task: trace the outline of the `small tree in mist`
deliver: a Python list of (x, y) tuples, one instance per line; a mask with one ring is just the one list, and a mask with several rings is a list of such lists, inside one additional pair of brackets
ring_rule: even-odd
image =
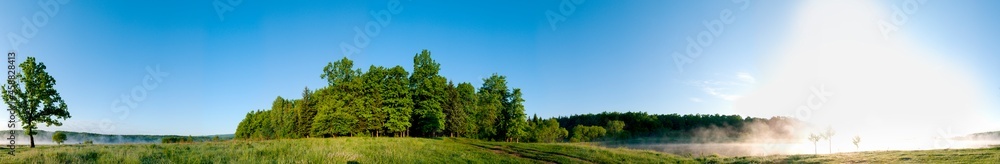
[(852, 143), (856, 146), (856, 150), (859, 150), (859, 144), (861, 141), (861, 140), (860, 136), (856, 136), (852, 139)]
[(616, 139), (626, 138), (626, 137), (623, 130), (626, 125), (623, 121), (616, 120), (612, 120), (607, 122), (606, 129), (608, 134)]
[(61, 131), (57, 131), (53, 134), (52, 139), (53, 141), (60, 145), (65, 141), (67, 137), (66, 134)]
[(820, 140), (821, 136), (813, 133), (810, 133), (809, 140), (814, 143), (814, 154), (818, 154), (818, 147), (817, 142)]
[(829, 153), (833, 154), (832, 153), (832, 136), (836, 135), (835, 134), (835, 131), (831, 128), (833, 127), (828, 127), (826, 131), (822, 135), (821, 133), (822, 138), (828, 140), (829, 146)]

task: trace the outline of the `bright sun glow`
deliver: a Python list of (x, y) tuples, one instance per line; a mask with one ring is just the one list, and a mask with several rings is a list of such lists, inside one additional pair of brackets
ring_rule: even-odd
[[(922, 149), (972, 147), (981, 145), (949, 140), (945, 138), (989, 130), (984, 125), (988, 124), (985, 112), (987, 102), (982, 99), (981, 83), (960, 66), (924, 53), (939, 53), (920, 47), (914, 47), (905, 42), (905, 36), (891, 35), (888, 39), (883, 37), (878, 25), (879, 20), (889, 20), (889, 8), (868, 0), (838, 0), (833, 1), (812, 1), (804, 2), (798, 12), (789, 38), (782, 48), (776, 50), (772, 63), (767, 63), (763, 76), (767, 76), (758, 88), (736, 102), (734, 108), (740, 113), (760, 116), (775, 115), (794, 116), (810, 123), (816, 129), (800, 134), (807, 137), (809, 132), (819, 132), (829, 126), (836, 130), (836, 134), (833, 138), (834, 152), (856, 151), (850, 138), (859, 135), (862, 139), (859, 150)], [(802, 145), (791, 146), (789, 153), (813, 153), (813, 145), (803, 137)], [(816, 96), (813, 90), (826, 90), (833, 94), (828, 96)], [(820, 152), (827, 152), (824, 140), (819, 142)], [(825, 97), (827, 101), (823, 101), (818, 97)]]

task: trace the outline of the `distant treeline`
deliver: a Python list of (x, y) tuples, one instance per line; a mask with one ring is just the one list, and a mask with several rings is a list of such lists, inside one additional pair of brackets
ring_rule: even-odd
[(532, 130), (524, 112), (523, 102), (521, 90), (517, 88), (508, 88), (505, 76), (496, 74), (484, 79), (480, 88), (476, 89), (471, 83), (465, 82), (456, 84), (437, 73), (442, 67), (432, 59), (430, 51), (424, 50), (414, 56), (413, 74), (408, 73), (401, 65), (389, 68), (371, 65), (366, 71), (354, 68), (353, 61), (346, 58), (327, 64), (319, 77), (328, 81), (328, 86), (315, 90), (304, 89), (300, 99), (288, 99), (279, 97), (274, 100), (270, 109), (249, 112), (237, 128), (235, 137), (242, 139), (263, 139), (350, 136), (421, 136), (425, 137), (444, 136), (457, 136), (490, 140), (517, 141), (530, 138), (528, 132)]
[[(768, 119), (749, 117), (744, 117), (737, 115), (701, 114), (688, 114), (684, 115), (674, 114), (649, 114), (645, 112), (604, 112), (596, 114), (585, 114), (557, 117), (558, 122), (566, 128), (580, 126), (609, 126), (609, 122), (620, 121), (626, 125), (616, 134), (609, 134), (609, 139), (622, 139), (656, 137), (691, 137), (697, 135), (718, 135), (716, 136), (697, 136), (702, 138), (706, 137), (725, 138), (738, 138), (755, 132), (765, 132), (772, 134), (791, 137), (792, 131), (803, 124), (794, 119), (783, 117), (773, 117)], [(706, 131), (711, 131), (711, 133), (702, 133)]]
[[(106, 134), (102, 134), (82, 132), (62, 131), (66, 136), (66, 144), (74, 144), (83, 143), (87, 141), (90, 141), (97, 144), (112, 144), (135, 143), (162, 143), (164, 138), (190, 138), (196, 141), (205, 141), (212, 140), (215, 138), (220, 138), (217, 140), (228, 140), (233, 138), (233, 134), (201, 136), (188, 136), (166, 135), (128, 135)], [(37, 134), (35, 138), (43, 142), (49, 142), (55, 132), (56, 131), (34, 130)], [(28, 138), (25, 134), (23, 130), (15, 130), (18, 139)]]

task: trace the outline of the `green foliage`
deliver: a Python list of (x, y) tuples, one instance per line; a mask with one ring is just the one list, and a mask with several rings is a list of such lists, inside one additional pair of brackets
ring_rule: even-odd
[[(509, 96), (509, 90), (507, 89), (505, 76), (501, 76), (497, 74), (493, 74), (491, 77), (483, 79), (483, 83), (478, 92), (478, 106), (477, 117), (480, 123), (479, 130), (479, 138), (500, 140), (505, 138), (506, 133), (501, 131), (504, 127), (500, 121), (503, 120), (501, 112), (505, 107), (507, 94)], [(501, 126), (495, 126), (499, 124)]]
[[(464, 130), (459, 129), (459, 127), (455, 127), (457, 131), (465, 131), (458, 133), (462, 136), (469, 137), (474, 137), (480, 126), (476, 123), (481, 120), (477, 117), (478, 109), (478, 98), (476, 94), (476, 91), (472, 84), (467, 82), (462, 82), (464, 83), (459, 83), (456, 89), (458, 101), (457, 106), (462, 110), (464, 110), (465, 115), (465, 125)], [(458, 118), (456, 121), (460, 121)], [(461, 126), (460, 124), (455, 126)]]
[(624, 128), (626, 126), (624, 122), (619, 120), (610, 120), (612, 121), (608, 121), (607, 125), (605, 127), (607, 130), (609, 135), (614, 137), (617, 138), (627, 138), (627, 134), (625, 133)]
[[(194, 142), (194, 139), (191, 137), (165, 137), (161, 139), (161, 143), (190, 143)], [(92, 140), (91, 143), (89, 144), (92, 144)]]
[(572, 135), (569, 141), (574, 142), (589, 142), (604, 136), (606, 134), (606, 130), (602, 127), (598, 126), (586, 126), (578, 125), (572, 129)]
[(455, 83), (438, 74), (441, 65), (432, 59), (430, 51), (424, 50), (414, 56), (414, 69), (412, 75), (401, 66), (389, 68), (371, 65), (366, 71), (353, 68), (353, 61), (345, 58), (327, 64), (320, 77), (328, 81), (329, 86), (312, 91), (307, 88), (303, 90), (301, 99), (276, 98), (270, 109), (249, 112), (239, 124), (234, 137), (238, 139), (264, 139), (347, 136), (379, 136), (390, 133), (394, 136), (408, 136), (412, 133), (417, 136), (435, 137), (444, 134), (494, 140), (517, 141), (530, 138), (531, 129), (526, 121), (521, 90), (516, 88), (512, 90), (507, 88), (505, 77), (497, 74), (484, 80), (483, 86), (478, 93), (471, 83)]
[(302, 94), (302, 99), (299, 100), (295, 107), (295, 113), (291, 115), (296, 117), (294, 123), (295, 123), (294, 130), (296, 137), (309, 137), (311, 132), (313, 120), (316, 115), (318, 111), (314, 105), (315, 104), (312, 91), (306, 86)]
[(358, 74), (353, 70), (353, 62), (346, 57), (345, 57), (340, 60), (332, 63), (328, 63), (328, 65), (324, 67), (323, 72), (320, 77), (327, 80), (331, 87), (337, 84), (343, 82), (350, 81)]
[(67, 139), (67, 135), (64, 132), (60, 131), (56, 131), (52, 136), (52, 140), (58, 144), (62, 145), (61, 144)]
[[(520, 89), (516, 88), (512, 92), (507, 86), (506, 77), (495, 73), (491, 77), (483, 79), (483, 85), (479, 89), (478, 94), (478, 100), (475, 112), (471, 112), (479, 124), (474, 126), (479, 133), (478, 137), (485, 139), (500, 140), (517, 142), (522, 138), (528, 138), (528, 124), (524, 110), (522, 94)], [(466, 87), (466, 90), (471, 89), (471, 87)]]
[[(798, 128), (802, 123), (797, 120), (785, 117), (773, 117), (768, 119), (745, 117), (737, 115), (702, 114), (689, 114), (685, 115), (673, 114), (649, 114), (645, 112), (603, 112), (594, 114), (582, 114), (556, 117), (561, 126), (568, 129), (578, 125), (607, 127), (609, 121), (620, 121), (625, 125), (617, 136), (609, 127), (609, 135), (618, 139), (659, 138), (666, 138), (671, 141), (686, 142), (683, 138), (689, 138), (697, 129), (710, 128), (724, 128), (729, 129), (719, 136), (736, 141), (755, 128), (759, 132), (765, 130), (774, 137), (793, 139), (797, 136), (786, 128)], [(760, 125), (760, 127), (753, 127), (749, 125)]]
[(526, 136), (527, 132), (525, 131), (527, 127), (526, 117), (525, 110), (523, 104), (524, 100), (522, 96), (521, 90), (519, 88), (515, 88), (510, 96), (509, 101), (502, 112), (502, 119), (501, 123), (502, 129), (501, 131), (505, 132), (505, 137), (507, 141), (518, 141), (518, 139)]
[(440, 69), (440, 64), (436, 63), (431, 57), (431, 53), (427, 50), (423, 50), (422, 52), (414, 56), (414, 72), (410, 78), (410, 84), (412, 91), (412, 99), (414, 103), (413, 121), (416, 133), (421, 136), (435, 136), (444, 130), (446, 116), (443, 111), (443, 104), (445, 100), (447, 84), (447, 79), (437, 74)]
[(568, 131), (564, 128), (560, 127), (558, 121), (554, 119), (539, 120), (536, 115), (530, 122), (531, 133), (531, 142), (537, 142), (548, 143), (561, 141), (568, 136)]
[(411, 99), (411, 94), (409, 87), (409, 74), (402, 66), (396, 66), (389, 69), (384, 83), (385, 87), (382, 94), (384, 102), (383, 103), (383, 107), (388, 115), (385, 125), (385, 127), (389, 133), (395, 133), (399, 136), (403, 136), (406, 131), (411, 125), (410, 120), (413, 110), (414, 103)]
[(32, 130), (39, 128), (36, 125), (43, 122), (47, 127), (52, 125), (59, 126), (63, 125), (58, 119), (67, 119), (71, 117), (67, 106), (55, 88), (56, 80), (45, 71), (46, 67), (44, 63), (40, 62), (36, 63), (35, 57), (27, 57), (26, 61), (22, 62), (19, 66), (21, 70), (18, 74), (14, 75), (16, 80), (10, 80), (1, 87), (4, 102), (8, 105), (8, 109), (12, 109), (16, 114), (21, 123), (22, 128), (27, 131), (31, 139), (30, 147), (35, 148), (33, 136), (38, 134)]

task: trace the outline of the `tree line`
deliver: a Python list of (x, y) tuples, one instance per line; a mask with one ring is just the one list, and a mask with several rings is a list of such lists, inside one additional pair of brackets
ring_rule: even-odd
[[(665, 137), (682, 138), (695, 136), (699, 130), (718, 128), (723, 133), (711, 137), (728, 138), (738, 138), (750, 133), (754, 130), (764, 130), (776, 136), (794, 137), (793, 129), (803, 124), (794, 119), (785, 117), (760, 118), (744, 117), (737, 115), (704, 114), (649, 114), (645, 112), (604, 112), (595, 114), (582, 114), (553, 118), (566, 128), (573, 127), (574, 138), (576, 133), (607, 133), (604, 139), (613, 140), (620, 140), (649, 137)], [(576, 139), (584, 140), (591, 139), (586, 136), (581, 136)], [(756, 125), (762, 127), (750, 127)]]
[(496, 74), (484, 79), (482, 84), (478, 89), (468, 82), (456, 83), (439, 74), (441, 65), (431, 58), (431, 53), (428, 49), (414, 55), (413, 62), (413, 74), (407, 72), (402, 66), (386, 67), (372, 65), (365, 71), (354, 67), (353, 61), (346, 58), (326, 64), (319, 78), (327, 80), (329, 85), (315, 90), (304, 89), (300, 98), (292, 99), (277, 97), (273, 102), (271, 108), (249, 112), (239, 124), (234, 137), (241, 139), (269, 139), (315, 137), (358, 136), (393, 136), (400, 137), (413, 136), (426, 137), (449, 136), (508, 141), (533, 140), (528, 131), (534, 131), (524, 111), (522, 92), (519, 88), (508, 88), (505, 76)]
[[(598, 140), (612, 140), (659, 136), (690, 136), (693, 130), (708, 127), (734, 127), (739, 130), (749, 123), (766, 123), (777, 127), (787, 119), (780, 118), (762, 119), (732, 115), (706, 115), (650, 114), (643, 112), (607, 112), (596, 114), (584, 114), (543, 119), (536, 116), (528, 118), (525, 113), (521, 89), (508, 87), (506, 77), (495, 73), (484, 79), (478, 89), (468, 82), (456, 83), (439, 74), (441, 65), (431, 58), (430, 51), (425, 50), (414, 55), (412, 74), (399, 65), (389, 68), (373, 65), (364, 70), (354, 67), (353, 61), (346, 58), (326, 64), (319, 78), (327, 80), (329, 85), (315, 90), (305, 88), (299, 98), (291, 99), (278, 96), (273, 102), (271, 108), (248, 112), (236, 129), (235, 139), (268, 139), (351, 136), (437, 137), (442, 136), (474, 138), (486, 140), (516, 142), (559, 142), (563, 141), (582, 142)], [(734, 135), (739, 135), (740, 131), (736, 131)]]

